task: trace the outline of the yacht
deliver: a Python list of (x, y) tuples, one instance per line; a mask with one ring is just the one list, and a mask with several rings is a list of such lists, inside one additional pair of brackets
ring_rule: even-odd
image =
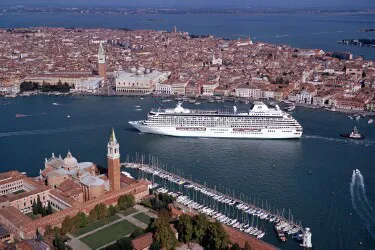
[(277, 104), (274, 108), (270, 108), (262, 102), (255, 102), (251, 108), (243, 110), (237, 110), (235, 105), (232, 110), (209, 110), (187, 109), (182, 107), (181, 101), (176, 108), (162, 109), (155, 109), (150, 111), (147, 116), (147, 119), (138, 121), (130, 121), (128, 123), (143, 133), (185, 137), (203, 137), (226, 138), (247, 138), (270, 139), (283, 139), (300, 138), (302, 134), (303, 130), (300, 124), (289, 114), (281, 110)]

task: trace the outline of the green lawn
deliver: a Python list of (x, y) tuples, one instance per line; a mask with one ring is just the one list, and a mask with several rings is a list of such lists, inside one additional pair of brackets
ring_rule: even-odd
[(131, 234), (137, 227), (129, 222), (125, 220), (119, 222), (108, 227), (98, 231), (81, 239), (80, 240), (87, 245), (92, 249), (96, 249), (111, 242), (115, 241), (126, 236), (127, 235)]
[(23, 189), (19, 190), (12, 193), (16, 195), (17, 194), (19, 194), (25, 192), (25, 190), (21, 190)]
[(80, 228), (72, 232), (72, 235), (76, 237), (91, 231), (97, 228), (105, 225), (118, 219), (120, 218), (116, 215), (114, 215), (114, 216), (102, 219), (99, 220), (87, 225), (86, 227), (82, 228)]
[(33, 212), (29, 212), (29, 213), (24, 214), (29, 217), (33, 220), (37, 219), (43, 216), (39, 214), (38, 215), (34, 215)]
[(146, 224), (147, 225), (151, 222), (151, 218), (146, 214), (144, 213), (140, 213), (135, 215), (132, 217)]
[(127, 216), (135, 213), (139, 211), (138, 210), (132, 207), (130, 208), (129, 208), (125, 210), (120, 211), (120, 212), (122, 215)]

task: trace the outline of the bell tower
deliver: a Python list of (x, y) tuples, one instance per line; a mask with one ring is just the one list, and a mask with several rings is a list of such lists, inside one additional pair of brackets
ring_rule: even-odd
[(100, 43), (99, 45), (98, 58), (98, 62), (99, 76), (103, 77), (105, 81), (106, 79), (106, 58), (105, 51), (103, 47), (103, 43)]
[(107, 146), (108, 150), (107, 154), (108, 164), (108, 177), (110, 185), (110, 189), (113, 190), (119, 190), (120, 188), (120, 161), (119, 144), (117, 141), (114, 130), (112, 128), (112, 133), (110, 137), (110, 139)]

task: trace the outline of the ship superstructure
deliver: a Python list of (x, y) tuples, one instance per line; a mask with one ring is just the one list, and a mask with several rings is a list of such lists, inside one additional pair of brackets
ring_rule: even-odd
[(234, 105), (233, 110), (208, 110), (186, 109), (182, 107), (182, 103), (178, 103), (177, 108), (165, 109), (156, 109), (149, 112), (146, 120), (134, 121), (130, 121), (129, 123), (143, 133), (148, 133), (173, 136), (196, 137), (244, 138), (255, 138), (278, 139), (297, 138), (301, 137), (303, 131), (301, 125), (289, 114), (282, 111), (277, 105), (273, 108), (270, 108), (262, 102), (254, 102), (253, 108), (239, 112)]

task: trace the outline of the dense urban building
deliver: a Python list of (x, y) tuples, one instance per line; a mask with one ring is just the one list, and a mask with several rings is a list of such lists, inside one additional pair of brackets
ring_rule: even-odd
[[(365, 60), (361, 57), (353, 58), (352, 54), (341, 52), (325, 52), (319, 49), (302, 49), (284, 45), (276, 45), (259, 42), (253, 43), (251, 39), (227, 40), (210, 36), (191, 36), (186, 32), (175, 32), (140, 30), (131, 31), (108, 29), (91, 29), (40, 28), (36, 29), (0, 29), (0, 94), (13, 95), (18, 92), (20, 84), (25, 81), (46, 84), (66, 83), (74, 87), (71, 92), (75, 93), (123, 95), (144, 94), (184, 95), (193, 97), (198, 96), (218, 96), (257, 99), (273, 99), (277, 100), (288, 99), (304, 105), (331, 106), (340, 109), (365, 110), (371, 108), (374, 101), (375, 85), (375, 66), (373, 61)], [(97, 82), (98, 77), (104, 81)]]

